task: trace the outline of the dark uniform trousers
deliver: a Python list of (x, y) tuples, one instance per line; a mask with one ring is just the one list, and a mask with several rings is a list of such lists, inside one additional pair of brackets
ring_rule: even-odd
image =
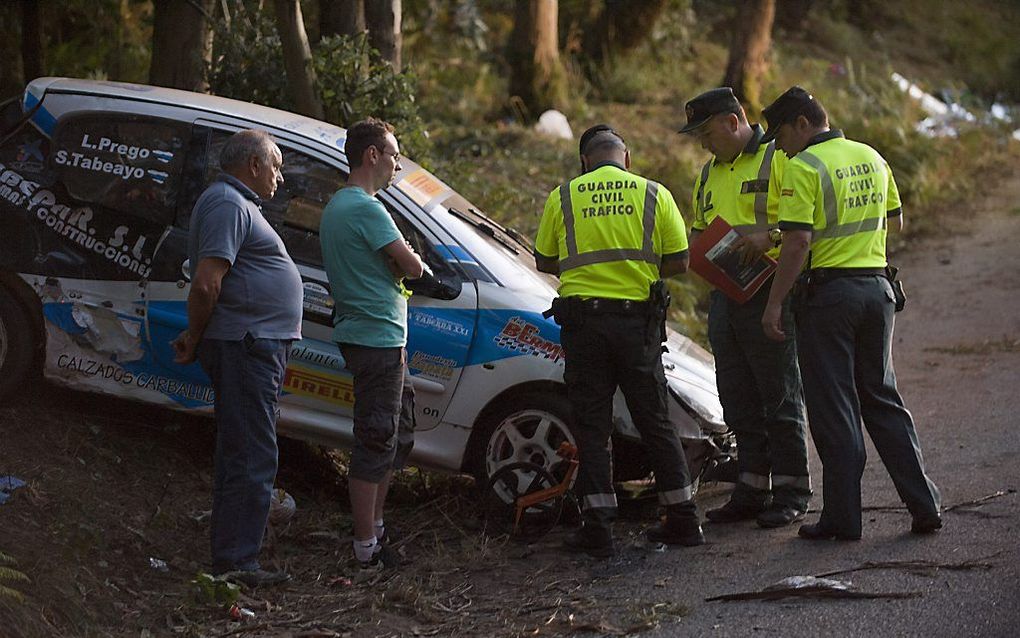
[(668, 417), (668, 393), (661, 358), (661, 344), (657, 335), (649, 340), (649, 319), (646, 313), (592, 313), (588, 312), (561, 327), (561, 343), (565, 352), (565, 380), (575, 422), (574, 435), (578, 445), (580, 462), (576, 490), (581, 498), (585, 526), (606, 528), (616, 516), (616, 502), (613, 485), (610, 440), (613, 429), (613, 398), (618, 386), (622, 391), (635, 425), (641, 435), (655, 479), (661, 503), (665, 505), (668, 515), (676, 519), (696, 518), (689, 471), (679, 437)]
[(806, 511), (811, 495), (806, 443), (806, 421), (795, 342), (792, 336), (794, 324), (788, 301), (784, 306), (783, 325), (789, 338), (782, 342), (771, 340), (764, 333), (760, 323), (771, 287), (767, 284), (742, 306), (717, 290), (711, 294), (708, 332), (716, 362), (717, 384), (726, 422), (737, 438), (739, 479), (731, 498), (734, 504), (751, 508), (764, 506), (771, 491), (774, 503)]
[(889, 281), (880, 275), (838, 278), (814, 287), (796, 305), (797, 341), (812, 436), (823, 465), (823, 510), (818, 524), (825, 529), (848, 535), (859, 535), (862, 529), (861, 482), (866, 456), (861, 425), (862, 420), (903, 502), (915, 517), (937, 513), (940, 505), (940, 492), (925, 473), (923, 459), (911, 414), (905, 407), (896, 385), (891, 348), (894, 320), (894, 296)]

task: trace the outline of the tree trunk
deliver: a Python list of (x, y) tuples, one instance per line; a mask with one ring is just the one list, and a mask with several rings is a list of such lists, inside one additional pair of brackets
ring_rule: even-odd
[(653, 26), (660, 16), (666, 4), (666, 0), (605, 0), (603, 7), (593, 25), (585, 31), (583, 50), (588, 60), (596, 65), (610, 58), (615, 54), (629, 51), (648, 39)]
[(388, 61), (392, 66), (395, 72), (401, 72), (401, 45), (402, 41), (401, 28), (401, 0), (364, 0), (364, 8), (365, 18), (369, 33), (369, 44), (381, 54), (383, 60)]
[(276, 20), (282, 46), (288, 83), (295, 101), (298, 112), (319, 120), (324, 119), (323, 107), (315, 88), (316, 79), (310, 47), (304, 27), (299, 0), (275, 0)]
[(364, 0), (320, 0), (320, 31), (322, 37), (337, 35), (353, 35), (366, 31), (365, 8)]
[(736, 19), (726, 72), (722, 85), (732, 87), (737, 98), (752, 111), (759, 111), (761, 107), (760, 94), (760, 79), (768, 69), (766, 57), (771, 45), (771, 31), (775, 13), (775, 0), (744, 0)]
[(149, 82), (154, 85), (208, 93), (207, 67), (211, 61), (213, 34), (211, 20), (214, 0), (161, 0), (154, 2), (152, 49)]
[(21, 0), (22, 18), (22, 35), (21, 50), (23, 77), (26, 84), (34, 79), (45, 75), (39, 2), (35, 0)]
[(559, 58), (557, 30), (558, 18), (558, 0), (516, 0), (513, 30), (511, 34), (508, 55), (511, 71), (509, 91), (512, 100), (519, 99), (522, 103), (522, 116), (527, 120), (532, 120), (545, 110), (552, 108), (562, 108), (566, 102), (566, 77)]

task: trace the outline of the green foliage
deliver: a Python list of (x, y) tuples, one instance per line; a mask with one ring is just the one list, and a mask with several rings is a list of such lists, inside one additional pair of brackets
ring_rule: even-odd
[(190, 582), (192, 598), (194, 602), (201, 604), (229, 605), (236, 602), (240, 596), (240, 589), (238, 585), (213, 576), (204, 572), (200, 572)]
[(273, 21), (268, 14), (261, 12), (248, 13), (244, 10), (243, 5), (239, 5), (228, 26), (227, 22), (217, 22), (214, 40), (213, 60), (209, 72), (210, 92), (222, 96), (292, 111), (295, 105), (288, 90), (281, 44)]
[(406, 153), (420, 162), (428, 155), (430, 144), (415, 98), (416, 76), (410, 71), (398, 73), (369, 46), (366, 33), (352, 36), (335, 36), (322, 39), (313, 54), (313, 63), (327, 121), (346, 127), (369, 116), (381, 118), (394, 125), (401, 145)]
[[(395, 126), (401, 145), (408, 154), (420, 162), (427, 158), (430, 147), (428, 136), (415, 99), (416, 76), (409, 70), (398, 74), (369, 45), (365, 33), (354, 36), (324, 37), (313, 51), (312, 64), (317, 76), (317, 89), (324, 108), (325, 120), (345, 128), (369, 115), (383, 119)], [(266, 12), (246, 12), (240, 4), (229, 26), (219, 25), (215, 38), (213, 62), (209, 74), (211, 91), (216, 94), (286, 110), (294, 111), (294, 103), (288, 87), (280, 39), (274, 22)]]
[(24, 594), (8, 584), (30, 582), (29, 577), (22, 572), (8, 565), (16, 565), (17, 561), (12, 557), (0, 551), (0, 601), (9, 600), (19, 603), (24, 603)]

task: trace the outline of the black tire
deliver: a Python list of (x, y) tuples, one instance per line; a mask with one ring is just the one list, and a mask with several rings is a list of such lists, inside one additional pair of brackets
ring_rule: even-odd
[(0, 287), (0, 398), (6, 397), (16, 390), (24, 388), (24, 384), (32, 369), (35, 347), (35, 335), (28, 314), (16, 298), (4, 288)]
[(540, 502), (524, 510), (520, 521), (516, 521), (516, 499), (559, 485), (559, 481), (541, 466), (526, 462), (514, 462), (503, 466), (491, 477), (484, 491), (481, 502), (486, 531), (490, 533), (507, 534), (516, 539), (527, 541), (537, 539), (552, 530), (558, 522), (562, 513), (565, 495), (561, 494)]
[[(565, 470), (565, 465), (555, 453), (562, 441), (577, 444), (570, 430), (570, 407), (566, 397), (548, 392), (536, 392), (516, 396), (502, 403), (483, 417), (473, 433), (468, 464), (476, 478), (478, 486), (486, 485), (492, 476), (502, 467), (511, 463), (532, 463), (540, 466), (559, 480)], [(522, 439), (512, 440), (506, 435), (509, 428), (513, 428), (522, 435)], [(540, 430), (543, 426), (546, 430), (545, 437)]]

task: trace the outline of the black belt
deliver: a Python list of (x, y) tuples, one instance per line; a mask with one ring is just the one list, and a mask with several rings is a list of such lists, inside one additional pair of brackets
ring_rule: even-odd
[(586, 298), (577, 301), (583, 310), (595, 313), (606, 313), (639, 314), (647, 313), (650, 309), (650, 303), (647, 301), (601, 298)]
[(886, 268), (816, 268), (807, 271), (809, 281), (814, 284), (823, 284), (835, 279), (849, 277), (880, 276), (886, 276)]

